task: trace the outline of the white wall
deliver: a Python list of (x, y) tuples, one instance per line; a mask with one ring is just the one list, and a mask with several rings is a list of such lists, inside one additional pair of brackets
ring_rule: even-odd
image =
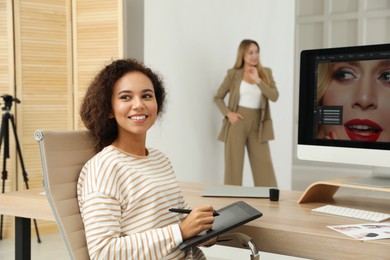
[[(271, 0), (145, 0), (145, 9), (144, 62), (159, 72), (163, 77), (166, 84), (168, 95), (167, 112), (149, 134), (148, 145), (159, 148), (171, 158), (178, 180), (206, 182), (218, 184), (223, 183), (223, 144), (216, 139), (221, 126), (222, 116), (213, 102), (213, 98), (228, 69), (233, 66), (239, 42), (245, 38), (255, 39), (261, 46), (261, 58), (263, 65), (271, 68), (280, 93), (280, 99), (275, 103), (271, 103), (271, 110), (274, 121), (276, 139), (270, 142), (272, 156), (279, 186), (284, 189), (291, 189), (292, 153), (293, 82), (294, 46), (294, 1)], [(244, 185), (249, 186), (253, 185), (250, 168), (246, 163), (244, 174)]]

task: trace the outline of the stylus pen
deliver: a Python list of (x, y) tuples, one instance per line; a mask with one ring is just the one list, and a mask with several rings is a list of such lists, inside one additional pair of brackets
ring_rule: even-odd
[[(188, 209), (170, 208), (169, 211), (173, 212), (178, 213), (188, 214), (191, 213), (192, 210)], [(213, 212), (213, 216), (219, 216), (220, 214), (215, 211)]]

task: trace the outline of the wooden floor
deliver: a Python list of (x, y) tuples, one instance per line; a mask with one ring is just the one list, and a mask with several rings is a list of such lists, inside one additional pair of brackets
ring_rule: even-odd
[[(37, 242), (36, 236), (33, 236), (31, 242), (31, 259), (35, 260), (64, 259), (68, 259), (66, 249), (59, 234), (60, 233), (51, 233), (47, 234), (41, 235), (41, 243)], [(4, 240), (0, 240), (0, 260), (9, 260), (14, 259), (14, 255), (15, 249), (14, 240), (13, 238), (9, 238)]]

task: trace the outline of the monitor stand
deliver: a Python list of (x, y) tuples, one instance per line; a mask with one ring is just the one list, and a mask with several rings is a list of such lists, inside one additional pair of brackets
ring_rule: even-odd
[(333, 197), (340, 187), (359, 189), (376, 191), (385, 192), (390, 192), (390, 188), (386, 187), (379, 187), (349, 183), (352, 181), (360, 177), (348, 177), (346, 178), (315, 182), (308, 187), (299, 200), (298, 203), (323, 202), (330, 202), (334, 201)]
[(349, 180), (344, 183), (350, 184), (368, 186), (373, 187), (386, 188), (390, 188), (390, 168), (384, 167), (373, 167), (373, 169), (372, 176), (364, 178), (358, 178)]

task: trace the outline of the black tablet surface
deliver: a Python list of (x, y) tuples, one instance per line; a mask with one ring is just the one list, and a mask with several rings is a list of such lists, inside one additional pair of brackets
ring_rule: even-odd
[(180, 250), (185, 250), (189, 248), (197, 246), (209, 240), (210, 239), (230, 230), (253, 220), (259, 218), (263, 214), (248, 204), (242, 201), (238, 201), (216, 211), (221, 215), (215, 217), (212, 229), (201, 233), (200, 234), (185, 240), (179, 245)]

